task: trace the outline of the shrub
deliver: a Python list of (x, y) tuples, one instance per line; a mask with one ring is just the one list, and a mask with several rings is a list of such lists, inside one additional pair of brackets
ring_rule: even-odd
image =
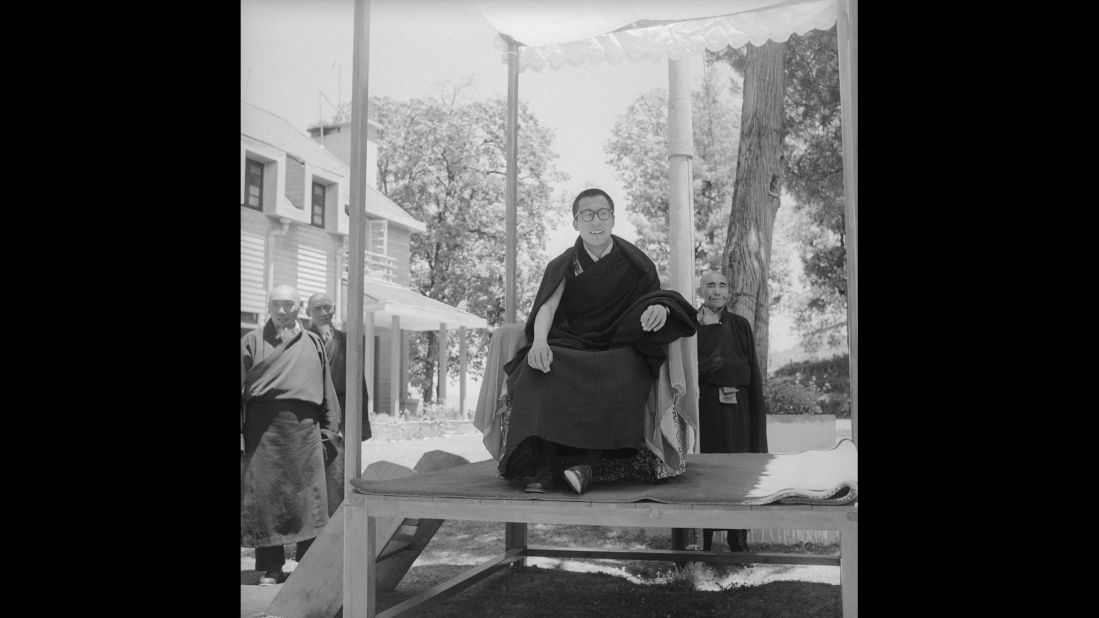
[(800, 374), (819, 384), (822, 388), (822, 392), (817, 399), (817, 403), (821, 406), (823, 413), (845, 418), (850, 416), (849, 358), (847, 354), (833, 356), (828, 359), (800, 361), (788, 364), (774, 371), (774, 376), (794, 377)]
[(419, 408), (419, 416), (421, 420), (467, 420), (459, 411), (457, 407), (440, 405), (438, 402), (430, 402), (426, 403), (422, 403)]
[(772, 376), (765, 380), (763, 389), (766, 408), (768, 414), (819, 414), (823, 413), (821, 406), (816, 402), (823, 392), (814, 380), (804, 378), (799, 374), (792, 376)]

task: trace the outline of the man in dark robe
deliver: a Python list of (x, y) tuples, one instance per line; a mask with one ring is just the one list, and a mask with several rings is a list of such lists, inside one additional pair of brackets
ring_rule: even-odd
[[(332, 299), (324, 293), (316, 293), (309, 298), (306, 308), (310, 321), (309, 330), (319, 336), (324, 344), (334, 387), (341, 412), (340, 434), (346, 437), (346, 420), (347, 416), (346, 395), (346, 366), (347, 337), (345, 332), (335, 328), (332, 324), (335, 308)], [(339, 448), (337, 454), (327, 466), (329, 515), (333, 515), (344, 497), (344, 462), (343, 449)], [(371, 437), (368, 409), (369, 396), (365, 376), (362, 380), (361, 430), (361, 440), (365, 441)]]
[(601, 189), (583, 190), (573, 202), (573, 227), (580, 233), (574, 245), (548, 264), (525, 327), (528, 342), (505, 367), (509, 403), (504, 453), (498, 466), (502, 477), (524, 481), (526, 492), (545, 492), (561, 474), (576, 493), (583, 493), (591, 480), (608, 480), (646, 473), (626, 470), (644, 444), (645, 403), (666, 355), (666, 344), (695, 332), (696, 318), (693, 307), (676, 291), (661, 290), (654, 263), (634, 245), (610, 233), (614, 224), (614, 201)]
[[(699, 324), (697, 341), (698, 357), (700, 447), (700, 453), (767, 453), (766, 420), (761, 377), (752, 330), (747, 319), (726, 309), (730, 294), (727, 278), (716, 270), (702, 274), (698, 292), (703, 301), (697, 315)], [(730, 551), (748, 551), (746, 530), (727, 530)], [(712, 545), (713, 529), (703, 529), (703, 550), (709, 551)]]
[(241, 487), (241, 547), (255, 547), (257, 570), (264, 571), (260, 584), (272, 584), (283, 580), (284, 544), (297, 543), (297, 560), (301, 560), (312, 541), (328, 522), (329, 514), (325, 470), (326, 456), (322, 436), (331, 438), (340, 427), (340, 411), (322, 341), (317, 335), (304, 329), (297, 319), (301, 297), (292, 286), (277, 286), (269, 294), (269, 319), (264, 326), (244, 335), (241, 340), (242, 365), (246, 373), (242, 385), (242, 438), (244, 445)]

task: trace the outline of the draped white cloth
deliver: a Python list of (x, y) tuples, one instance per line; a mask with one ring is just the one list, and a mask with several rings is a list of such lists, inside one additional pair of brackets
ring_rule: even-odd
[[(836, 22), (837, 0), (557, 0), (553, 2), (526, 0), (504, 2), (499, 0), (472, 0), (472, 4), (496, 30), (520, 43), (519, 70), (553, 68), (603, 62), (618, 64), (624, 60), (653, 62), (699, 53), (704, 49), (717, 51), (727, 46), (738, 48), (746, 44), (761, 45), (768, 40), (783, 42), (792, 34), (803, 34), (813, 29), (827, 29)], [(502, 51), (506, 51), (506, 41), (497, 37), (496, 42)]]

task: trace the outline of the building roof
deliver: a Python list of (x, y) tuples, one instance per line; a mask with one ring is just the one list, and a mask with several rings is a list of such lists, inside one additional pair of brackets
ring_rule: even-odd
[(427, 228), (424, 223), (414, 218), (398, 205), (393, 202), (386, 196), (367, 183), (366, 187), (366, 201), (365, 212), (370, 215), (387, 219), (396, 224), (418, 232), (425, 232)]
[(387, 328), (392, 316), (399, 316), (401, 330), (438, 330), (441, 323), (445, 323), (448, 328), (485, 328), (489, 326), (486, 319), (431, 298), (426, 297), (415, 291), (392, 283), (367, 278), (364, 285), (364, 311), (375, 311), (375, 326)]
[(306, 133), (297, 129), (286, 120), (270, 112), (242, 100), (241, 105), (241, 134), (279, 149), (306, 161), (311, 165), (348, 177), (349, 167), (323, 148)]
[[(334, 155), (326, 150), (305, 132), (297, 129), (286, 120), (272, 113), (241, 100), (241, 134), (305, 160), (311, 165), (342, 176), (350, 181), (349, 167)], [(365, 213), (371, 216), (386, 219), (397, 225), (419, 232), (426, 232), (426, 225), (413, 217), (402, 208), (376, 189), (366, 184), (366, 198)]]

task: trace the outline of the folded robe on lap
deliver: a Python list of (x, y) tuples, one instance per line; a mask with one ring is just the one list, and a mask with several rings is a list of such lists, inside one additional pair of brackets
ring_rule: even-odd
[[(526, 326), (527, 341), (533, 341), (533, 327), (537, 312), (563, 280), (566, 285), (547, 338), (554, 357), (548, 374), (531, 368), (525, 359), (531, 345), (524, 345), (505, 367), (507, 373), (508, 405), (504, 427), (505, 452), (500, 459), (500, 473), (507, 478), (520, 478), (533, 473), (534, 455), (529, 437), (537, 436), (572, 449), (604, 449), (604, 470), (617, 469), (616, 476), (669, 476), (649, 469), (657, 463), (632, 461), (639, 457), (652, 459), (645, 447), (645, 404), (667, 355), (667, 343), (694, 333), (698, 324), (694, 309), (677, 291), (661, 290), (654, 264), (642, 251), (613, 235), (614, 249), (596, 263), (582, 248), (582, 239), (548, 264)], [(646, 332), (641, 329), (641, 314), (654, 303), (669, 309), (667, 319), (660, 331)], [(623, 460), (630, 462), (631, 471), (622, 469)]]

